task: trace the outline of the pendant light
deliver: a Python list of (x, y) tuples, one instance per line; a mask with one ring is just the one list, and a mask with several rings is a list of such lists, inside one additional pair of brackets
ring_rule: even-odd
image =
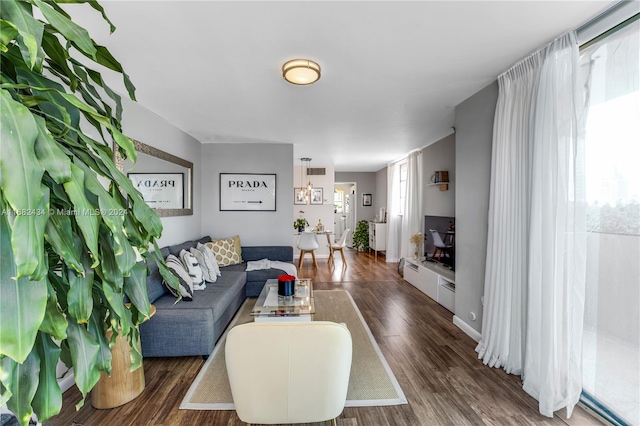
[(311, 158), (305, 158), (303, 159), (307, 161), (307, 165), (306, 172), (308, 181), (307, 184), (307, 195), (310, 196), (311, 191), (313, 188), (312, 182), (311, 181), (309, 172), (310, 168), (310, 164)]
[(304, 163), (305, 158), (301, 158), (300, 161), (300, 180), (299, 197), (297, 198), (303, 198), (308, 201), (308, 196), (306, 188), (304, 185), (304, 179), (303, 175)]

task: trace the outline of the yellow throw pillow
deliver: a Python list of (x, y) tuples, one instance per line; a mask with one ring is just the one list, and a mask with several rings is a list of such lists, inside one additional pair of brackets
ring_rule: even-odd
[(239, 236), (229, 237), (231, 238), (217, 239), (212, 239), (212, 241), (204, 244), (213, 251), (218, 265), (223, 266), (228, 266), (243, 263), (241, 245)]

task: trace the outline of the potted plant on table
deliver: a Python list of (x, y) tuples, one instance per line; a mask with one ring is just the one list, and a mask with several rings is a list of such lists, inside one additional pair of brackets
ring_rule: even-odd
[[(0, 286), (0, 405), (6, 404), (22, 425), (27, 425), (34, 412), (41, 423), (60, 412), (63, 397), (55, 375), (59, 359), (73, 369), (75, 383), (84, 397), (76, 407), (81, 407), (87, 394), (98, 381), (101, 372), (111, 371), (111, 346), (118, 334), (125, 336), (131, 347), (132, 370), (142, 365), (137, 325), (150, 316), (151, 309), (146, 288), (147, 267), (136, 261), (136, 251), (149, 261), (156, 261), (165, 280), (177, 289), (179, 283), (168, 271), (155, 242), (162, 232), (161, 219), (144, 201), (131, 182), (114, 164), (112, 145), (125, 158), (136, 160), (135, 144), (121, 132), (121, 97), (106, 85), (100, 73), (90, 67), (92, 63), (122, 74), (129, 96), (134, 100), (134, 87), (118, 62), (105, 47), (97, 45), (83, 28), (79, 27), (56, 2), (1, 0), (0, 5), (1, 32), (0, 43), (1, 72), (0, 81)], [(115, 29), (98, 2), (67, 7), (93, 7)], [(104, 335), (109, 327), (116, 331), (110, 341)], [(155, 245), (155, 254), (148, 251), (149, 245)], [(73, 59), (79, 53), (85, 57), (81, 60)], [(87, 126), (93, 126), (92, 132), (85, 132)], [(123, 303), (127, 296), (131, 305)]]
[(297, 229), (299, 233), (300, 232), (304, 232), (306, 226), (310, 226), (307, 220), (303, 217), (304, 211), (299, 211), (300, 217), (295, 220), (293, 224), (294, 229)]

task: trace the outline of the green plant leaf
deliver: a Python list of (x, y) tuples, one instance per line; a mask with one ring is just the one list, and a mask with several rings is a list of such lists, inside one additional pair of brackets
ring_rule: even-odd
[(135, 307), (148, 319), (151, 311), (151, 305), (149, 301), (146, 284), (147, 272), (146, 266), (142, 263), (136, 263), (131, 270), (131, 274), (127, 277), (124, 278), (124, 291), (127, 296)]
[(33, 414), (32, 402), (37, 389), (39, 385), (39, 378), (40, 362), (39, 355), (34, 347), (23, 363), (18, 363), (13, 369), (11, 388), (12, 397), (7, 403), (7, 407), (16, 417), (22, 425), (27, 425)]
[(26, 49), (21, 49), (24, 60), (27, 66), (32, 69), (37, 65), (38, 58), (43, 35), (44, 27), (43, 23), (35, 19), (23, 8), (19, 4), (16, 0), (2, 0), (0, 3), (0, 14), (2, 18), (12, 23), (17, 30), (23, 42), (19, 44)]
[(128, 158), (135, 162), (137, 155), (133, 142), (129, 138), (125, 136), (113, 125), (109, 119), (97, 113), (90, 107), (81, 101), (76, 96), (65, 93), (60, 93), (60, 95), (77, 108), (85, 113), (110, 130), (114, 140), (121, 148), (125, 150), (127, 158)]
[[(127, 210), (126, 207), (117, 202), (107, 191), (98, 180), (94, 172), (81, 162), (77, 161), (74, 163), (84, 171), (84, 183), (87, 190), (98, 197), (98, 201), (102, 220), (108, 226), (117, 242), (121, 242), (126, 238), (122, 232), (124, 220), (124, 216)], [(122, 249), (118, 245), (118, 249), (114, 250), (114, 254), (120, 254)]]
[(51, 245), (54, 251), (61, 257), (65, 264), (80, 274), (84, 274), (84, 268), (74, 248), (73, 234), (70, 217), (66, 215), (56, 213), (50, 217), (45, 228), (45, 238)]
[(74, 372), (74, 380), (83, 397), (76, 407), (78, 410), (84, 405), (84, 399), (89, 391), (93, 388), (100, 378), (99, 370), (95, 367), (100, 346), (83, 325), (77, 323), (74, 318), (69, 318), (68, 335), (69, 348)]
[(28, 276), (36, 270), (41, 257), (36, 251), (38, 245), (35, 241), (41, 239), (36, 224), (36, 216), (37, 210), (41, 205), (43, 195), (40, 184), (44, 171), (35, 155), (34, 147), (38, 132), (36, 123), (28, 109), (19, 103), (14, 101), (7, 90), (0, 90), (0, 141), (0, 188), (4, 193), (4, 198), (12, 209), (18, 214), (12, 226), (13, 231), (21, 237), (15, 239), (13, 249), (16, 258), (17, 272), (17, 277)]
[(95, 59), (97, 63), (122, 74), (125, 87), (131, 99), (135, 101), (136, 100), (135, 93), (136, 88), (135, 87), (121, 65), (111, 54), (105, 46), (96, 45), (97, 50), (97, 54)]
[(0, 355), (0, 405), (4, 405), (12, 396), (11, 389), (13, 378), (13, 371), (17, 363), (10, 358), (2, 355)]
[(116, 254), (116, 260), (119, 269), (122, 273), (125, 278), (131, 274), (132, 269), (136, 263), (136, 254), (128, 239), (124, 237), (124, 233), (122, 233), (123, 237), (116, 239), (114, 234), (114, 240), (116, 244), (119, 248), (120, 254)]
[(96, 368), (101, 371), (104, 371), (107, 375), (111, 375), (111, 365), (112, 355), (109, 343), (105, 336), (106, 331), (104, 327), (104, 323), (102, 319), (104, 316), (100, 311), (94, 310), (94, 313), (92, 314), (88, 324), (88, 331), (99, 344), (100, 348), (97, 354), (96, 361)]
[(79, 50), (95, 60), (97, 51), (96, 48), (87, 31), (73, 22), (65, 16), (52, 8), (52, 7), (40, 0), (32, 0), (38, 7), (47, 21), (67, 39), (71, 41)]
[(67, 277), (70, 287), (67, 297), (68, 308), (69, 314), (75, 318), (78, 323), (84, 324), (88, 321), (93, 309), (93, 304), (92, 289), (94, 281), (94, 269), (91, 268), (89, 256), (81, 242), (79, 237), (74, 237), (76, 254), (80, 259), (84, 267), (85, 272), (84, 275), (78, 275), (75, 271), (67, 270)]
[(57, 70), (66, 76), (69, 80), (69, 86), (72, 92), (75, 92), (78, 84), (78, 80), (76, 76), (69, 67), (67, 62), (70, 58), (68, 52), (60, 43), (55, 34), (45, 30), (42, 41), (42, 48), (49, 57), (47, 61), (51, 67), (57, 67)]
[(101, 253), (100, 254), (102, 261), (100, 265), (96, 269), (103, 281), (109, 282), (116, 292), (122, 293), (123, 285), (123, 275), (116, 262), (111, 239), (107, 232), (106, 228), (102, 227), (100, 234), (99, 239)]
[(56, 377), (56, 369), (60, 356), (61, 349), (51, 340), (50, 336), (43, 333), (38, 333), (35, 348), (39, 356), (40, 361), (39, 382), (37, 389), (32, 401), (33, 409), (37, 413), (39, 422), (43, 422), (52, 417), (60, 412), (62, 405), (62, 393)]
[(40, 96), (49, 100), (51, 102), (38, 105), (43, 112), (58, 119), (67, 126), (78, 128), (80, 120), (80, 113), (78, 109), (61, 95), (65, 91), (63, 86), (37, 73), (23, 69), (17, 69), (16, 72), (19, 84), (14, 87), (22, 87), (26, 86), (36, 95)]
[(113, 92), (109, 86), (103, 81), (101, 74), (93, 70), (87, 69), (87, 73), (96, 84), (100, 85), (108, 96), (113, 100), (116, 105), (116, 111), (115, 118), (117, 122), (121, 121), (122, 113), (122, 108), (121, 97), (117, 93)]
[(66, 330), (68, 325), (67, 320), (59, 306), (56, 292), (52, 285), (47, 281), (48, 295), (44, 319), (40, 325), (39, 330), (52, 336), (57, 340), (62, 340), (67, 338)]
[(108, 17), (105, 12), (102, 6), (101, 6), (94, 0), (57, 0), (57, 3), (64, 4), (82, 4), (86, 3), (96, 10), (100, 12), (104, 20), (109, 23), (110, 27), (110, 32), (112, 33), (117, 29), (112, 22)]
[(179, 290), (179, 286), (180, 286), (178, 278), (170, 272), (163, 259), (160, 255), (160, 250), (155, 240), (154, 239), (153, 243), (155, 250), (152, 252), (148, 252), (143, 255), (147, 261), (155, 261), (158, 267), (159, 272), (164, 281), (168, 284), (174, 289), (178, 290), (178, 296), (177, 301), (182, 299), (181, 293)]
[[(35, 340), (38, 328), (44, 317), (46, 307), (47, 289), (45, 281), (30, 281), (26, 278), (12, 279), (16, 274), (16, 267), (11, 246), (11, 232), (6, 215), (0, 215), (0, 271), (0, 301), (2, 305), (0, 313), (0, 355), (5, 355), (20, 363), (25, 361), (30, 352)], [(4, 209), (5, 205), (0, 194), (0, 209)]]
[[(44, 234), (46, 225), (48, 221), (50, 212), (49, 208), (50, 192), (49, 188), (45, 185), (41, 183), (41, 188), (43, 196), (35, 214), (33, 220), (36, 232), (36, 236), (33, 241), (32, 246), (34, 254), (38, 259), (38, 265), (29, 278), (32, 280), (37, 281), (43, 280), (46, 276), (48, 271), (48, 265), (44, 250)], [(15, 248), (20, 242), (16, 241), (16, 237), (21, 238), (14, 231), (12, 234), (12, 246)]]
[(129, 334), (131, 326), (131, 318), (129, 312), (129, 318), (127, 321), (127, 313), (128, 311), (123, 302), (123, 293), (114, 288), (112, 284), (104, 280), (102, 284), (102, 289), (109, 304), (111, 311), (111, 315), (115, 314), (121, 319), (120, 323), (121, 331), (118, 333), (125, 335)]
[(42, 117), (34, 116), (38, 129), (38, 135), (35, 144), (35, 153), (41, 165), (49, 174), (54, 181), (60, 184), (67, 182), (71, 179), (71, 162), (59, 145), (48, 132), (45, 121)]
[(4, 20), (0, 20), (0, 51), (4, 52), (8, 51), (7, 45), (17, 37), (19, 33), (16, 27), (10, 22)]
[(67, 312), (68, 308), (67, 295), (70, 285), (66, 279), (64, 274), (58, 275), (53, 271), (49, 271), (48, 277), (49, 283), (54, 289), (58, 298), (58, 302), (63, 312)]
[(130, 356), (131, 365), (130, 367), (130, 371), (134, 371), (142, 367), (142, 363), (143, 359), (140, 348), (140, 338), (139, 331), (137, 327), (132, 327), (130, 337), (130, 349), (131, 347)]
[(115, 166), (109, 157), (103, 151), (98, 153), (103, 162), (109, 169), (113, 178), (116, 182), (129, 196), (133, 205), (133, 212), (135, 217), (148, 233), (157, 238), (162, 234), (162, 223), (158, 215), (145, 203), (140, 194), (135, 188), (131, 180), (122, 174)]
[(96, 206), (92, 205), (87, 198), (85, 193), (84, 176), (83, 170), (71, 163), (71, 178), (69, 182), (64, 183), (65, 192), (66, 192), (74, 206), (74, 218), (81, 231), (87, 246), (93, 255), (93, 262), (91, 267), (96, 267), (99, 263), (98, 236), (99, 220), (96, 214)]

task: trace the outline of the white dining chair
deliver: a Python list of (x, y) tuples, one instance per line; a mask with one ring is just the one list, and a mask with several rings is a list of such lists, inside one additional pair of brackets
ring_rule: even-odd
[(300, 252), (298, 270), (302, 268), (304, 257), (306, 253), (310, 253), (312, 257), (315, 268), (318, 268), (317, 261), (315, 256), (315, 252), (319, 247), (316, 233), (310, 232), (301, 232), (298, 238), (297, 247)]
[(334, 244), (330, 245), (330, 257), (329, 261), (331, 265), (335, 261), (334, 254), (337, 250), (340, 252), (344, 268), (347, 264), (346, 259), (344, 253), (344, 249), (346, 245), (346, 241), (351, 230), (347, 228), (342, 234), (338, 242)]
[(440, 262), (442, 257), (445, 254), (450, 257), (450, 253), (453, 246), (445, 244), (442, 239), (440, 235), (436, 230), (430, 229), (434, 242), (434, 252), (432, 256), (435, 260), (436, 253), (440, 252), (438, 259)]

